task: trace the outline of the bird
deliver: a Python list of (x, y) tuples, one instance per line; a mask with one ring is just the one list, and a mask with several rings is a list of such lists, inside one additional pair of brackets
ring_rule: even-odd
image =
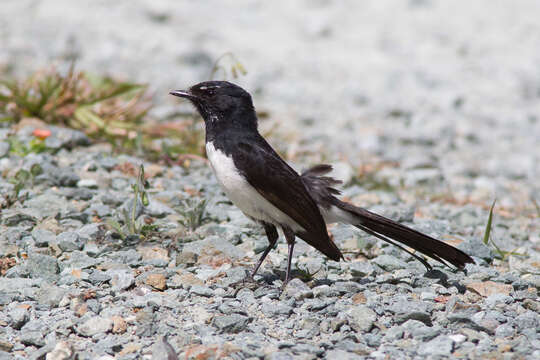
[(251, 274), (252, 279), (279, 238), (278, 227), (282, 230), (288, 246), (287, 268), (282, 290), (290, 280), (291, 264), (296, 238), (300, 238), (335, 262), (346, 258), (329, 236), (326, 224), (343, 223), (352, 225), (371, 235), (398, 247), (420, 261), (428, 271), (433, 269), (426, 259), (407, 249), (402, 244), (419, 252), (445, 265), (463, 269), (467, 263), (475, 263), (471, 257), (459, 249), (397, 222), (339, 199), (340, 191), (334, 187), (342, 182), (326, 175), (332, 170), (332, 165), (322, 164), (316, 165), (299, 174), (277, 153), (258, 131), (258, 120), (251, 96), (248, 92), (236, 84), (226, 81), (206, 81), (194, 85), (185, 90), (170, 90), (169, 94), (189, 100), (202, 117), (205, 124), (205, 147), (208, 160), (220, 186), (229, 199), (250, 219), (263, 226), (269, 243), (257, 262)]

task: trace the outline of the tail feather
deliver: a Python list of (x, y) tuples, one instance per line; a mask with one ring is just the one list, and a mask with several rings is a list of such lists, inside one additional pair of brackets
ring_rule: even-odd
[(351, 224), (377, 237), (382, 240), (397, 246), (406, 251), (422, 262), (428, 268), (430, 268), (429, 264), (397, 244), (393, 241), (399, 242), (445, 265), (451, 264), (458, 268), (463, 269), (467, 263), (474, 263), (474, 261), (469, 255), (458, 249), (441, 241), (389, 219), (369, 211), (338, 200), (335, 205), (352, 215), (355, 222)]
[(325, 175), (333, 169), (330, 165), (317, 165), (303, 172), (302, 177), (304, 184), (309, 188), (310, 192), (320, 209), (327, 222), (341, 222), (348, 223), (382, 240), (395, 245), (420, 261), (429, 269), (432, 269), (425, 259), (408, 250), (399, 244), (400, 243), (417, 251), (445, 265), (451, 264), (458, 268), (463, 269), (467, 263), (475, 263), (472, 258), (460, 250), (411, 228), (407, 227), (392, 220), (371, 212), (365, 209), (341, 201), (335, 196), (341, 193), (332, 186), (338, 185), (339, 181)]

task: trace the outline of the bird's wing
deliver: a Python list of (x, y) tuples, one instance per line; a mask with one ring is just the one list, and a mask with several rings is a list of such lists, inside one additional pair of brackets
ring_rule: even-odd
[(298, 236), (333, 260), (339, 261), (342, 255), (338, 248), (329, 238), (324, 221), (316, 203), (307, 190), (301, 178), (272, 148), (262, 137), (258, 136), (254, 141), (247, 141), (240, 139), (235, 139), (235, 165), (249, 183), (268, 201), (291, 218), (306, 231), (296, 231)]

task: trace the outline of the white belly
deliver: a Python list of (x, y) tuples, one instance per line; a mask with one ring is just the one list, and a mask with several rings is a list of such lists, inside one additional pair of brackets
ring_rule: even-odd
[(212, 142), (206, 143), (206, 152), (212, 168), (222, 189), (231, 201), (246, 215), (254, 219), (277, 225), (288, 225), (294, 231), (300, 231), (304, 229), (287, 215), (272, 204), (267, 200), (241, 176), (234, 164), (233, 160), (221, 151), (215, 148)]

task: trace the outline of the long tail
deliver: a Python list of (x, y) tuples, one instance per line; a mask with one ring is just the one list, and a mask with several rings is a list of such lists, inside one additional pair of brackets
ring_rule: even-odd
[(392, 244), (407, 252), (424, 264), (429, 270), (431, 267), (425, 259), (401, 246), (398, 242), (448, 266), (448, 262), (461, 270), (468, 263), (474, 263), (473, 259), (464, 252), (441, 241), (420, 232), (362, 208), (341, 201), (334, 196), (340, 193), (333, 186), (340, 182), (330, 177), (322, 176), (332, 169), (330, 165), (319, 165), (305, 171), (302, 175), (305, 185), (309, 187), (310, 191), (327, 222), (341, 222), (350, 224), (382, 240)]

